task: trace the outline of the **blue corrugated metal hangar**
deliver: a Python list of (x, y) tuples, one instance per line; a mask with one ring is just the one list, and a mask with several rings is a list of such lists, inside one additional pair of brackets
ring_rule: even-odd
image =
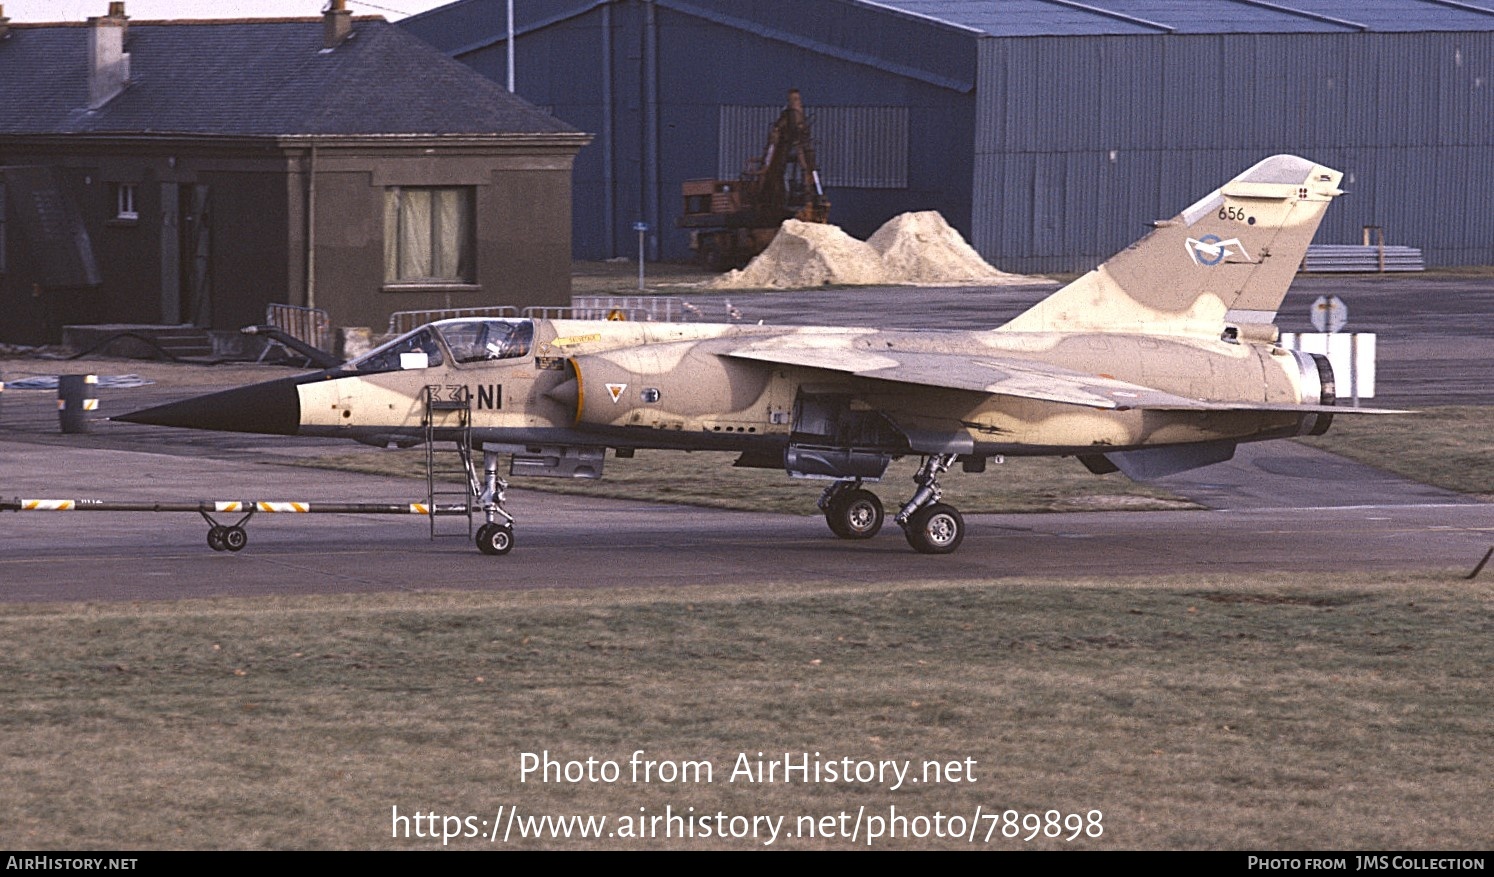
[[(1346, 190), (1318, 234), (1319, 243), (1360, 243), (1362, 226), (1381, 226), (1389, 243), (1422, 247), (1429, 265), (1494, 264), (1494, 5), (1460, 0), (665, 0), (515, 0), (514, 65), (517, 93), (597, 138), (576, 161), (574, 246), (579, 259), (636, 253), (635, 222), (648, 222), (651, 258), (687, 258), (688, 234), (676, 226), (686, 179), (736, 177), (745, 159), (759, 154), (790, 88), (802, 90), (835, 223), (863, 238), (899, 211), (937, 209), (1001, 269), (1026, 272), (1086, 270), (1134, 240), (1151, 220), (1168, 217), (1266, 155), (1289, 151), (1346, 171)], [(460, 0), (402, 22), (412, 32), (501, 83), (509, 66), (505, 0)]]

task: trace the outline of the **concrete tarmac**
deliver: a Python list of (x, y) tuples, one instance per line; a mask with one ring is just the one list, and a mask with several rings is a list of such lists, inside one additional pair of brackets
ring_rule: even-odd
[[(249, 544), (241, 553), (213, 552), (205, 543), (207, 524), (192, 513), (0, 512), (0, 602), (153, 600), (193, 597), (408, 591), (672, 586), (728, 583), (764, 587), (780, 581), (905, 583), (1066, 576), (1118, 578), (1189, 573), (1219, 574), (1279, 570), (1311, 574), (1339, 570), (1470, 569), (1494, 541), (1494, 505), (1467, 501), (1176, 512), (970, 515), (968, 536), (956, 555), (932, 557), (914, 553), (891, 524), (873, 541), (853, 543), (834, 538), (819, 517), (722, 511), (515, 490), (509, 508), (519, 519), (514, 553), (499, 558), (480, 555), (465, 537), (465, 519), (438, 518), (440, 532), (460, 535), (430, 539), (428, 518), (413, 516), (258, 514), (248, 523)], [(6, 497), (409, 502), (421, 499), (419, 482), (235, 460), (192, 459), (135, 451), (77, 448), (60, 455), (48, 444), (0, 442)]]

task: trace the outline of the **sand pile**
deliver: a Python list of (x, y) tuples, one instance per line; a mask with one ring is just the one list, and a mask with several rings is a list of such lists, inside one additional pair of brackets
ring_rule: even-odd
[(973, 283), (983, 285), (1047, 283), (1046, 278), (1004, 273), (989, 265), (937, 211), (904, 213), (886, 222), (867, 243), (856, 240), (835, 226), (787, 220), (768, 248), (742, 269), (725, 274), (708, 284), (714, 288), (804, 288), (825, 285), (881, 285)]
[(1031, 282), (1031, 278), (1001, 272), (988, 264), (936, 210), (901, 214), (888, 221), (868, 240), (868, 244), (881, 255), (888, 274), (904, 283), (944, 283), (961, 281), (1002, 282)]
[(866, 243), (851, 237), (837, 226), (789, 219), (785, 221), (767, 249), (742, 269), (731, 271), (708, 284), (716, 288), (802, 288), (826, 285), (872, 285), (884, 283), (885, 273), (880, 255)]

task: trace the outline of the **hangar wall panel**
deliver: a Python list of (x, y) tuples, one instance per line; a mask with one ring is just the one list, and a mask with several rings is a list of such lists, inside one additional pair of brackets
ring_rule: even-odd
[[(1290, 151), (1343, 169), (1350, 194), (1336, 202), (1319, 233), (1320, 242), (1358, 242), (1362, 225), (1382, 225), (1391, 243), (1422, 247), (1430, 264), (1494, 263), (1494, 95), (1494, 26), (1487, 16), (1440, 3), (1406, 3), (1393, 22), (1372, 17), (1368, 33), (1255, 5), (1231, 4), (1227, 21), (1210, 2), (1165, 4), (1178, 33), (1164, 34), (1060, 5), (1020, 2), (981, 18), (993, 5), (953, 0), (650, 0), (526, 0), (516, 6), (519, 93), (597, 138), (577, 158), (574, 194), (575, 252), (582, 259), (631, 254), (636, 244), (631, 225), (640, 218), (652, 224), (654, 251), (666, 258), (686, 258), (686, 237), (674, 227), (682, 180), (738, 173), (742, 154), (766, 134), (766, 122), (725, 120), (723, 108), (779, 108), (788, 88), (799, 88), (814, 119), (835, 222), (862, 237), (903, 209), (938, 209), (999, 267), (1019, 271), (1084, 271), (1136, 239), (1153, 219), (1167, 217), (1266, 155)], [(503, 0), (466, 0), (405, 21), (409, 29), (494, 79), (504, 79)], [(906, 184), (880, 164), (906, 135)], [(908, 114), (906, 125), (857, 127), (889, 110)], [(836, 113), (859, 118), (832, 142)], [(1039, 19), (1055, 26), (1039, 35), (1020, 29)]]
[(1345, 171), (1347, 192), (1327, 215), (1316, 240), (1326, 243), (1358, 243), (1363, 225), (1383, 225), (1389, 242), (1421, 247), (1429, 264), (1494, 264), (1494, 212), (1479, 209), (1494, 199), (1494, 31), (1452, 33), (1343, 33), (1048, 37), (981, 40), (978, 71), (972, 211), (973, 244), (1002, 269), (1021, 271), (1085, 271), (1138, 238), (1151, 220), (1167, 218), (1253, 163), (1276, 152), (1293, 152)]

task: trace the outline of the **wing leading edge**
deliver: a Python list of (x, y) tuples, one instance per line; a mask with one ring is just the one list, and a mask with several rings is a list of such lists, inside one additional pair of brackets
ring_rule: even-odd
[(1105, 410), (1244, 411), (1273, 411), (1387, 414), (1407, 412), (1384, 409), (1346, 408), (1329, 405), (1215, 401), (1192, 399), (1117, 379), (1082, 373), (1035, 361), (993, 356), (916, 351), (875, 351), (841, 348), (797, 347), (776, 345), (751, 345), (724, 353), (728, 357), (831, 371), (865, 378), (921, 386), (1017, 397)]

